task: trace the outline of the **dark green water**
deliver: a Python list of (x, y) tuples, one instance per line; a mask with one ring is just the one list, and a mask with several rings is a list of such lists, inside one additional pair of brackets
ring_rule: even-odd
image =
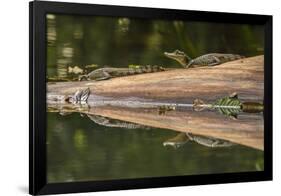
[[(165, 147), (161, 144), (168, 139), (178, 134), (173, 131), (154, 128), (149, 130), (131, 130), (120, 128), (111, 128), (98, 125), (86, 117), (82, 117), (78, 114), (73, 114), (66, 116), (62, 116), (57, 113), (48, 113), (47, 138), (47, 173), (49, 182), (81, 181), (149, 177), (234, 172), (263, 170), (263, 152), (239, 145), (228, 148), (209, 148), (190, 142), (178, 149)], [(194, 57), (211, 52), (236, 53), (246, 56), (251, 56), (263, 54), (263, 27), (246, 25), (171, 21), (148, 20), (100, 17), (93, 17), (54, 15), (47, 15), (48, 28), (47, 37), (48, 42), (47, 57), (47, 72), (49, 77), (74, 78), (78, 76), (68, 72), (68, 67), (76, 65), (83, 69), (84, 65), (95, 64), (105, 66), (126, 67), (131, 64), (154, 64), (166, 67), (181, 67), (177, 63), (163, 56), (163, 52), (179, 49)]]

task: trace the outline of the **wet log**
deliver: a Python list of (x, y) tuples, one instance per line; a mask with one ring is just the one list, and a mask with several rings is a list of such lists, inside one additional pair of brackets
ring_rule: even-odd
[(78, 89), (90, 87), (91, 95), (98, 95), (110, 97), (134, 97), (161, 100), (184, 100), (187, 102), (191, 102), (196, 98), (210, 101), (230, 94), (236, 91), (241, 100), (252, 101), (263, 101), (264, 83), (264, 73), (263, 69), (264, 63), (264, 59), (263, 55), (234, 61), (211, 67), (204, 67), (185, 69), (177, 69), (155, 73), (150, 73), (130, 76), (115, 78), (109, 80), (99, 81), (84, 81), (48, 83), (47, 88), (48, 94), (60, 96), (63, 95), (73, 95)]

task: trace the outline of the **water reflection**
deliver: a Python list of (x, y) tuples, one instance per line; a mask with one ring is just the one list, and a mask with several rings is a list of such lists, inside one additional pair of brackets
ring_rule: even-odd
[[(90, 120), (97, 124), (108, 127), (112, 127), (126, 129), (144, 129), (163, 128), (186, 133), (187, 138), (185, 138), (206, 146), (215, 146), (215, 143), (222, 144), (224, 140), (258, 149), (263, 150), (263, 114), (261, 113), (254, 114), (240, 113), (238, 118), (235, 120), (218, 112), (213, 110), (195, 111), (190, 106), (178, 107), (174, 110), (172, 110), (159, 114), (159, 107), (154, 107), (153, 105), (149, 105), (149, 107), (133, 107), (108, 105), (110, 104), (98, 105), (90, 102), (89, 105), (78, 106), (71, 103), (67, 104), (59, 104), (59, 107), (56, 102), (48, 104), (48, 112), (55, 112), (65, 113), (74, 112), (78, 112), (84, 116), (88, 116)], [(202, 135), (201, 139), (198, 135)], [(209, 140), (205, 138), (210, 138)]]
[[(117, 179), (159, 176), (184, 175), (216, 173), (254, 171), (259, 169), (263, 170), (263, 152), (239, 145), (232, 146), (227, 148), (209, 148), (198, 144), (194, 142), (188, 142), (180, 148), (175, 149), (162, 146), (162, 143), (175, 136), (179, 133), (165, 129), (136, 129), (134, 130), (108, 127), (97, 125), (87, 118), (83, 118), (79, 115), (75, 113), (71, 115), (63, 117), (56, 113), (48, 113), (48, 178), (49, 182), (81, 181), (94, 180)], [(57, 129), (53, 126), (61, 124)], [(60, 131), (56, 131), (59, 127)]]
[(190, 133), (179, 133), (178, 135), (174, 137), (167, 140), (168, 141), (163, 142), (163, 146), (171, 146), (175, 148), (178, 148), (182, 146), (188, 142), (191, 141), (197, 142), (195, 143), (208, 147), (213, 148), (217, 148), (224, 147), (222, 148), (233, 146), (236, 144), (226, 140), (223, 140), (216, 138), (208, 136), (197, 135)]
[(130, 19), (128, 18), (119, 18), (118, 20), (118, 24), (117, 31), (122, 32), (124, 34), (128, 32), (129, 30), (130, 23)]
[(56, 22), (55, 20), (56, 16), (52, 14), (47, 14), (47, 18), (46, 16), (47, 22), (47, 40), (48, 46), (54, 46), (56, 41), (57, 36), (56, 27)]

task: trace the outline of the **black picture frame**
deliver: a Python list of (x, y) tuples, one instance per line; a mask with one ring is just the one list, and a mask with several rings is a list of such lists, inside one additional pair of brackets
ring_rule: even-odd
[[(30, 72), (29, 112), (29, 122), (30, 126), (29, 139), (30, 158), (29, 169), (29, 193), (33, 195), (44, 194), (70, 193), (100, 191), (162, 187), (226, 183), (259, 181), (272, 180), (272, 78), (272, 16), (266, 15), (239, 14), (211, 12), (178, 10), (148, 8), (85, 4), (54, 2), (34, 1), (29, 3), (30, 43), (30, 66), (29, 68)], [(263, 24), (265, 32), (265, 44), (264, 53), (265, 57), (264, 82), (264, 128), (265, 132), (264, 137), (264, 171), (218, 174), (194, 175), (188, 176), (159, 177), (123, 180), (115, 180), (84, 182), (74, 182), (47, 184), (46, 169), (46, 32), (46, 21), (45, 17), (46, 13), (82, 15), (114, 16), (135, 17), (141, 18), (190, 20), (199, 21), (233, 23)]]

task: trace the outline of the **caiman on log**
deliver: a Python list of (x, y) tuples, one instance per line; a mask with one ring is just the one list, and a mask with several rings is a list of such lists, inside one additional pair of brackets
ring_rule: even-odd
[(213, 66), (221, 64), (226, 62), (240, 59), (246, 57), (236, 54), (232, 54), (214, 53), (206, 54), (193, 59), (187, 55), (183, 52), (179, 50), (175, 50), (174, 52), (166, 52), (163, 54), (167, 57), (177, 61), (178, 62), (185, 68), (196, 67), (209, 66)]
[(79, 76), (79, 81), (84, 80), (93, 80), (97, 81), (102, 80), (106, 80), (111, 78), (118, 77), (133, 75), (140, 74), (157, 72), (164, 71), (166, 70), (163, 67), (155, 65), (144, 65), (146, 66), (141, 66), (133, 68), (114, 68), (112, 67), (100, 68), (93, 71), (88, 74)]

